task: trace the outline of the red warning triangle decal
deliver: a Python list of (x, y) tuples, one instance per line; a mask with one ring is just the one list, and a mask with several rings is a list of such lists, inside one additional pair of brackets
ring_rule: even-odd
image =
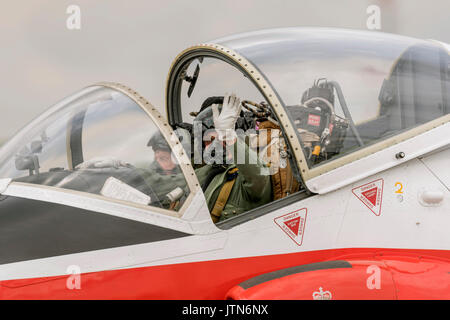
[(379, 179), (361, 186), (359, 186), (353, 189), (352, 192), (358, 199), (376, 215), (378, 216), (381, 214), (381, 210), (383, 191), (384, 181), (383, 179)]
[(289, 220), (284, 222), (287, 227), (295, 234), (298, 234), (299, 225), (300, 221), (300, 217), (298, 217), (291, 220)]
[(370, 202), (373, 206), (377, 206), (376, 205), (377, 194), (378, 188), (376, 187), (364, 192), (362, 192), (362, 194), (365, 198), (370, 201)]
[(303, 238), (307, 213), (307, 209), (303, 208), (282, 216), (275, 218), (274, 221), (296, 244), (300, 246), (303, 242)]

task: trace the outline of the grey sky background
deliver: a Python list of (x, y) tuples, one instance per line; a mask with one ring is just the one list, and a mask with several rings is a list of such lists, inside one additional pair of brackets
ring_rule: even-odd
[[(229, 0), (225, 1), (211, 0), (131, 1), (115, 0), (29, 0), (9, 1), (3, 0), (0, 12), (0, 38), (2, 42), (0, 53), (0, 141), (7, 139), (32, 119), (57, 101), (82, 88), (99, 81), (114, 81), (123, 83), (137, 90), (162, 111), (164, 107), (164, 94), (166, 77), (171, 63), (178, 53), (189, 46), (235, 33), (278, 27), (311, 26), (365, 29), (368, 16), (366, 9), (371, 4), (380, 5), (382, 31), (423, 38), (430, 38), (450, 43), (450, 0), (320, 0)], [(66, 9), (71, 3), (81, 7), (81, 30), (67, 30), (66, 25)]]

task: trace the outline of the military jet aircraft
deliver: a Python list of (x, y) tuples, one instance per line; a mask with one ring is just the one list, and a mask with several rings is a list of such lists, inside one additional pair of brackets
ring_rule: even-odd
[[(57, 103), (24, 128), (0, 150), (0, 299), (450, 299), (450, 60), (448, 44), (383, 33), (336, 29), (286, 28), (238, 34), (187, 48), (176, 57), (168, 73), (166, 88), (166, 116), (161, 115), (155, 107), (137, 92), (119, 83), (104, 82), (89, 86)], [(197, 173), (204, 160), (195, 161), (195, 121), (210, 111), (211, 103), (224, 102), (224, 92), (233, 92), (242, 99), (242, 108), (235, 129), (245, 133), (245, 143), (269, 172), (254, 173), (266, 176), (272, 194), (269, 201), (236, 211), (215, 222)], [(273, 139), (279, 147), (271, 160), (264, 159)], [(201, 120), (200, 132), (215, 127)], [(268, 139), (260, 134), (267, 127), (272, 129)], [(163, 143), (153, 143), (158, 135)], [(202, 140), (196, 144), (202, 151)]]

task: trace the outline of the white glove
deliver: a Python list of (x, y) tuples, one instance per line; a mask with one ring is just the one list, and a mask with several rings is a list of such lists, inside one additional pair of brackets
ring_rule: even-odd
[(84, 162), (75, 167), (77, 168), (75, 169), (82, 169), (109, 168), (113, 168), (117, 169), (121, 167), (127, 167), (130, 165), (129, 164), (123, 161), (114, 158), (102, 157), (98, 157)]
[(242, 107), (240, 103), (240, 99), (236, 97), (234, 93), (229, 96), (228, 93), (224, 95), (224, 100), (220, 114), (219, 115), (218, 105), (216, 104), (212, 105), (213, 116), (213, 120), (215, 128), (219, 136), (219, 140), (223, 141), (228, 140), (234, 140), (236, 137), (236, 133), (234, 129), (237, 120), (240, 114)]

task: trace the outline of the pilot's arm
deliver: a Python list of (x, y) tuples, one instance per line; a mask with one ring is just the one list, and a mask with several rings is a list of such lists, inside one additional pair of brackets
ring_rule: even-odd
[[(233, 162), (237, 167), (239, 171), (239, 175), (244, 178), (243, 191), (251, 198), (259, 198), (270, 185), (270, 178), (267, 173), (268, 169), (259, 160), (256, 153), (248, 147), (242, 137), (238, 137), (234, 129), (237, 120), (240, 114), (242, 106), (239, 99), (233, 94), (229, 95), (225, 94), (221, 112), (219, 114), (218, 105), (212, 105), (213, 117), (214, 125), (215, 129), (218, 134), (218, 139), (229, 145), (234, 145), (234, 156)], [(242, 155), (240, 158), (238, 155)]]
[[(271, 194), (271, 184), (269, 172), (269, 168), (261, 162), (257, 155), (257, 153), (249, 147), (241, 137), (238, 137), (235, 144), (234, 163), (238, 169), (238, 173), (243, 179), (243, 190), (249, 199), (259, 200), (263, 197), (267, 197), (267, 193)], [(244, 152), (245, 156), (245, 160), (241, 163), (243, 161), (238, 161), (237, 154)]]

